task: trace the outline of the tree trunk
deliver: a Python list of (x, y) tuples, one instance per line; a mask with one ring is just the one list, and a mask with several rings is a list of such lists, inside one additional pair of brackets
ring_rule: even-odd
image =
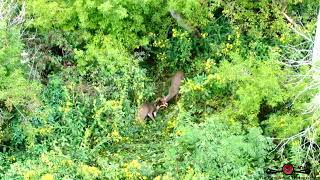
[(320, 65), (319, 63), (320, 59), (320, 11), (319, 9), (317, 20), (316, 29), (316, 33), (314, 43), (312, 58), (312, 64), (314, 68)]

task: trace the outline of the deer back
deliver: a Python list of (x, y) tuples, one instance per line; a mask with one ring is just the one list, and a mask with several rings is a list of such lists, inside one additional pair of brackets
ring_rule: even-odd
[(170, 86), (168, 95), (164, 98), (165, 102), (167, 102), (171, 99), (178, 94), (181, 84), (181, 80), (182, 81), (184, 77), (184, 73), (182, 71), (178, 71), (173, 77), (171, 82), (171, 86)]

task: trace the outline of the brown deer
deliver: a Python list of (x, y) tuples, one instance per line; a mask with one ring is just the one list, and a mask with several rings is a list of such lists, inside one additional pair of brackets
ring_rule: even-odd
[(153, 120), (155, 120), (154, 117), (155, 119), (158, 110), (160, 109), (161, 105), (159, 106), (157, 105), (156, 107), (154, 104), (150, 103), (145, 103), (140, 107), (139, 114), (139, 120), (142, 121), (148, 116)]
[(173, 77), (171, 81), (171, 85), (169, 89), (168, 95), (164, 97), (160, 100), (160, 106), (158, 107), (166, 107), (168, 106), (168, 102), (179, 93), (180, 85), (181, 87), (181, 82), (184, 78), (184, 73), (182, 71), (178, 71)]

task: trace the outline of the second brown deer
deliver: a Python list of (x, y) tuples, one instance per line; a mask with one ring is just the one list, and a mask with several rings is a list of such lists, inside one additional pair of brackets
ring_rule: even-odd
[(184, 78), (184, 73), (182, 71), (178, 71), (172, 78), (171, 83), (171, 85), (169, 89), (168, 95), (164, 97), (160, 100), (160, 107), (166, 107), (168, 106), (168, 102), (179, 93), (180, 88), (181, 84), (181, 82)]

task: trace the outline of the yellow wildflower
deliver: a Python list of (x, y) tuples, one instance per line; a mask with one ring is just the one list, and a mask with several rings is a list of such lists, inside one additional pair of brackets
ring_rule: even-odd
[(50, 162), (50, 161), (47, 155), (43, 153), (42, 155), (41, 153), (41, 157), (40, 157), (42, 162), (46, 164), (49, 164)]
[(134, 178), (135, 177), (139, 177), (139, 179), (144, 179), (141, 175), (139, 171), (140, 171), (141, 167), (140, 163), (136, 160), (132, 160), (131, 162), (125, 164), (124, 173), (125, 171), (125, 176), (130, 179)]
[(31, 170), (29, 171), (27, 171), (24, 175), (24, 179), (27, 180), (31, 179), (34, 175), (35, 177), (36, 172), (35, 174), (35, 171)]
[(119, 132), (115, 130), (112, 132), (112, 136), (114, 137), (118, 137), (119, 136)]
[(120, 142), (118, 141), (122, 140), (122, 138), (118, 131), (116, 130), (114, 130), (111, 134), (112, 139), (116, 142)]
[(208, 33), (201, 33), (201, 37), (204, 38), (206, 38), (208, 35)]
[(51, 174), (46, 174), (42, 176), (41, 179), (42, 180), (54, 180), (54, 176)]
[(222, 53), (227, 53), (228, 51), (227, 47), (226, 49), (225, 47), (222, 51), (224, 52)]
[(130, 168), (140, 169), (141, 167), (141, 166), (137, 160), (132, 160), (128, 165), (129, 169)]
[(184, 133), (180, 130), (178, 130), (176, 133), (177, 136), (180, 136)]
[(293, 146), (299, 146), (300, 145), (300, 141), (298, 140), (296, 140), (292, 142)]
[(68, 106), (64, 108), (64, 112), (66, 113), (71, 112), (69, 111), (71, 110)]
[(229, 43), (226, 44), (228, 45), (226, 45), (228, 49), (232, 49), (233, 45)]
[(39, 132), (41, 135), (45, 135), (50, 133), (52, 129), (50, 128), (41, 128), (40, 127)]
[(284, 127), (285, 120), (282, 118), (280, 120), (280, 127)]
[(173, 32), (172, 36), (175, 37), (177, 36), (177, 32), (176, 29), (172, 29), (172, 34)]
[(70, 83), (65, 86), (69, 89), (73, 89), (73, 85), (74, 84)]
[(8, 158), (10, 160), (8, 161), (15, 162), (16, 160), (15, 156), (11, 156)]
[(89, 177), (92, 176), (96, 177), (100, 175), (101, 173), (101, 172), (98, 168), (93, 166), (89, 166), (84, 164), (84, 165), (79, 166), (81, 167), (81, 173), (85, 176)]
[(66, 160), (65, 162), (67, 166), (72, 166), (73, 165), (73, 161), (69, 159), (70, 160)]
[(194, 172), (193, 168), (189, 166), (187, 172), (189, 174), (194, 174)]
[(215, 65), (215, 63), (212, 59), (208, 59), (206, 62), (205, 66), (205, 70), (208, 72), (211, 70), (213, 65)]
[(196, 84), (193, 86), (193, 90), (198, 91), (196, 90), (200, 91), (203, 91), (205, 89), (200, 85)]
[(176, 127), (176, 123), (175, 119), (173, 119), (169, 121), (168, 122), (167, 128), (170, 129)]
[(285, 36), (281, 36), (280, 38), (280, 42), (284, 43), (285, 41)]
[(215, 79), (215, 76), (211, 74), (209, 74), (207, 78), (208, 82), (209, 82), (214, 79)]
[(221, 80), (221, 76), (219, 74), (215, 74), (214, 77), (216, 80)]
[(238, 40), (240, 37), (240, 32), (236, 32), (236, 36)]
[(67, 101), (66, 104), (66, 106), (71, 106), (73, 104), (69, 101)]

